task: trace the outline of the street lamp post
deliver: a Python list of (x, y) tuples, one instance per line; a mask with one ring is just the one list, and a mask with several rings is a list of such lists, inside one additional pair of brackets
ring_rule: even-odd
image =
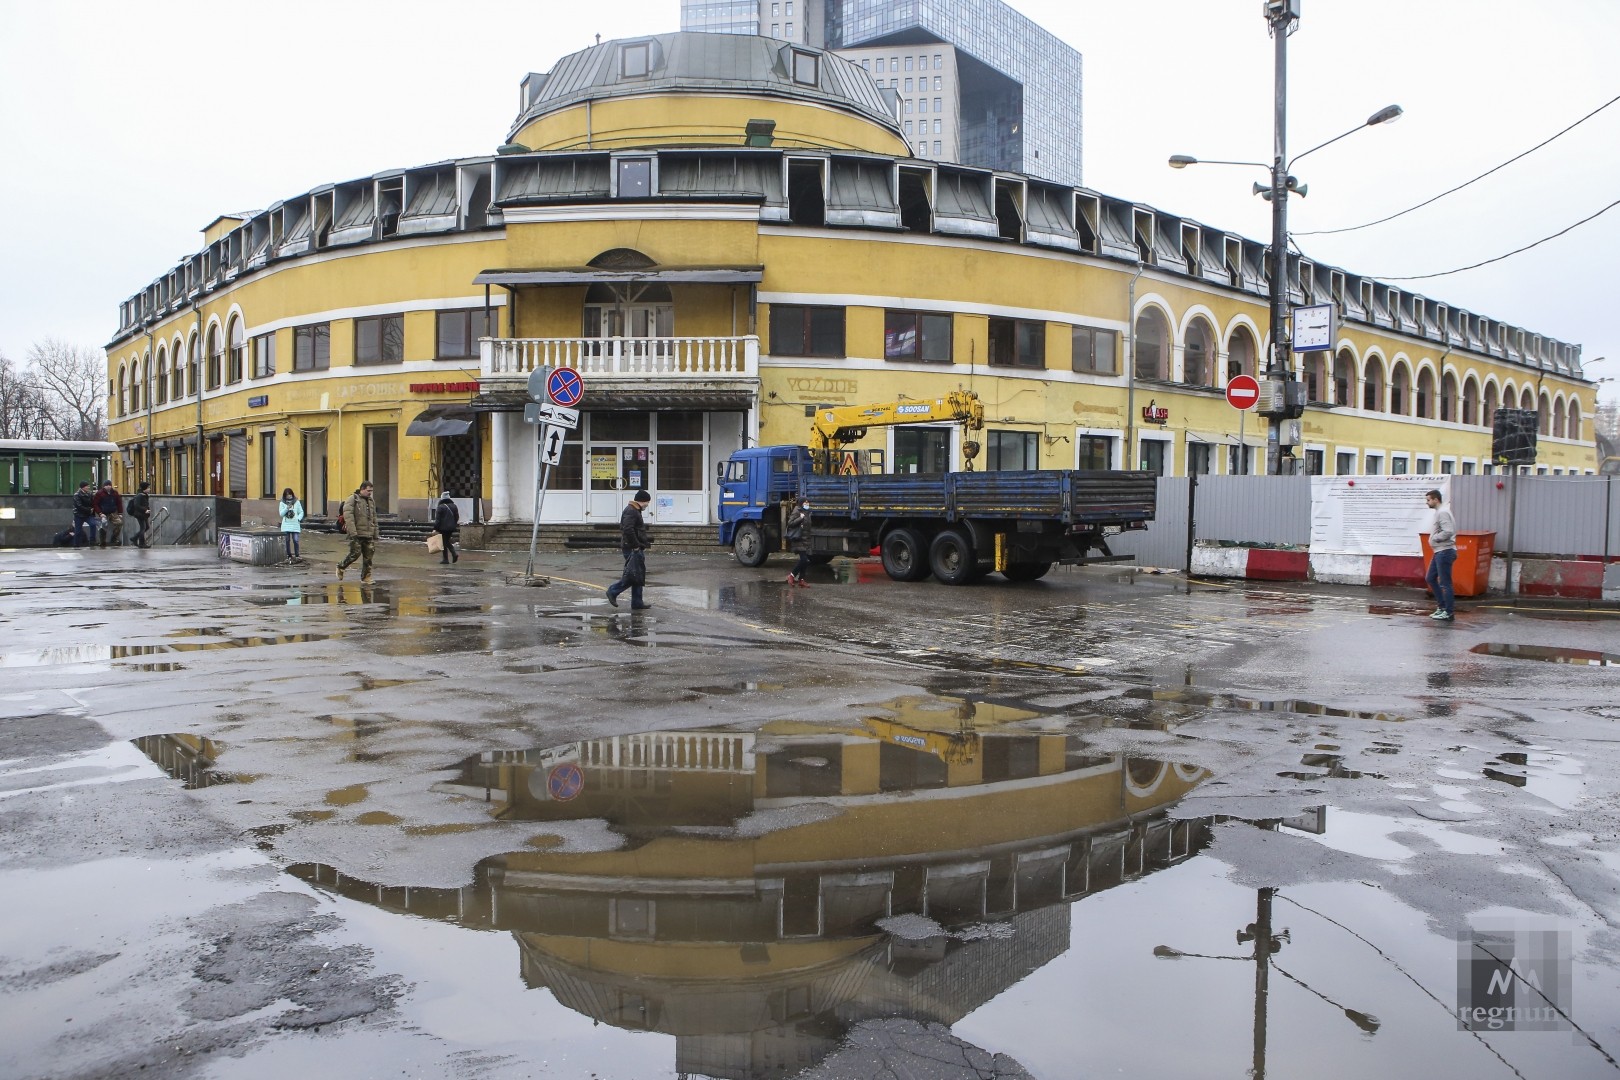
[(1255, 192), (1272, 203), (1269, 288), (1269, 352), (1261, 407), (1269, 422), (1266, 474), (1293, 473), (1292, 440), (1284, 442), (1283, 422), (1302, 415), (1304, 396), (1298, 389), (1292, 359), (1292, 345), (1288, 319), (1287, 201), (1290, 190), (1303, 197), (1308, 189), (1289, 173), (1300, 159), (1363, 128), (1391, 122), (1403, 114), (1400, 105), (1388, 106), (1369, 117), (1367, 121), (1288, 160), (1286, 148), (1286, 41), (1299, 21), (1301, 0), (1265, 0), (1264, 12), (1274, 43), (1274, 151), (1270, 163), (1201, 159), (1179, 154), (1168, 159), (1171, 167), (1180, 169), (1192, 164), (1244, 165), (1268, 169), (1271, 180), (1268, 186), (1255, 185)]

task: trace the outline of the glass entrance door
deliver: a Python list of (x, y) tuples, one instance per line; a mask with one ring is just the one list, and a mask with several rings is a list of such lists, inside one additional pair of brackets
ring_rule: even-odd
[(637, 489), (650, 488), (652, 449), (648, 443), (605, 443), (592, 442), (589, 453), (590, 489), (588, 516), (592, 522), (612, 522), (618, 520), (627, 502)]

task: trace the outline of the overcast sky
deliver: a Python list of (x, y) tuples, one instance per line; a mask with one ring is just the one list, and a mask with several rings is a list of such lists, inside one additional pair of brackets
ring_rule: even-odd
[[(143, 3), (0, 0), (0, 352), (16, 360), (47, 335), (98, 348), (115, 332), (118, 304), (202, 246), (200, 229), (220, 213), (258, 209), (326, 183), (493, 150), (515, 117), (519, 80), (595, 40), (678, 28), (678, 0), (498, 3), (343, 0), (149, 0)], [(1359, 224), (1408, 207), (1507, 160), (1620, 94), (1620, 75), (1609, 54), (1620, 39), (1620, 4), (1612, 0), (1304, 0), (1301, 25), (1289, 43), (1289, 148), (1294, 154), (1353, 127), (1390, 102), (1406, 109), (1399, 123), (1362, 131), (1298, 163), (1309, 197), (1289, 201), (1294, 232)], [(1272, 48), (1257, 0), (1015, 0), (1015, 6), (1084, 54), (1084, 161), (1087, 186), (1263, 240), (1270, 238), (1269, 206), (1248, 192), (1262, 169), (1165, 166), (1169, 154), (1262, 161), (1271, 154)], [(1496, 256), (1563, 229), (1620, 198), (1620, 103), (1535, 154), (1432, 206), (1385, 225), (1337, 236), (1297, 237), (1316, 261), (1384, 277), (1441, 272)], [(1604, 398), (1619, 399), (1620, 207), (1563, 237), (1489, 267), (1402, 287), (1584, 347), (1589, 377), (1613, 376)]]

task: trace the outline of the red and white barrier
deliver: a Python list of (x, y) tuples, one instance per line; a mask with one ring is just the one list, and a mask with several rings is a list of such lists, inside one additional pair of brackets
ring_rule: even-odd
[[(1320, 583), (1423, 589), (1426, 564), (1421, 556), (1315, 554), (1303, 549), (1254, 548), (1199, 545), (1193, 550), (1192, 571), (1194, 576), (1265, 581), (1315, 581)], [(1514, 561), (1514, 590), (1519, 596), (1620, 602), (1620, 561), (1605, 564), (1598, 560), (1531, 558)], [(1490, 591), (1498, 595), (1507, 594), (1506, 561), (1498, 555), (1491, 568)]]

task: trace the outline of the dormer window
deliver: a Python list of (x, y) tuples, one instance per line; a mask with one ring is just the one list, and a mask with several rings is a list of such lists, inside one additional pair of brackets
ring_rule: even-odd
[(795, 83), (810, 86), (819, 86), (819, 74), (818, 70), (819, 58), (817, 54), (812, 52), (795, 49), (791, 51), (792, 78)]
[(646, 198), (651, 195), (652, 185), (652, 158), (640, 157), (638, 158), (622, 158), (617, 160), (617, 198)]
[(646, 42), (623, 45), (620, 50), (620, 76), (624, 78), (646, 77), (650, 71), (650, 45)]

